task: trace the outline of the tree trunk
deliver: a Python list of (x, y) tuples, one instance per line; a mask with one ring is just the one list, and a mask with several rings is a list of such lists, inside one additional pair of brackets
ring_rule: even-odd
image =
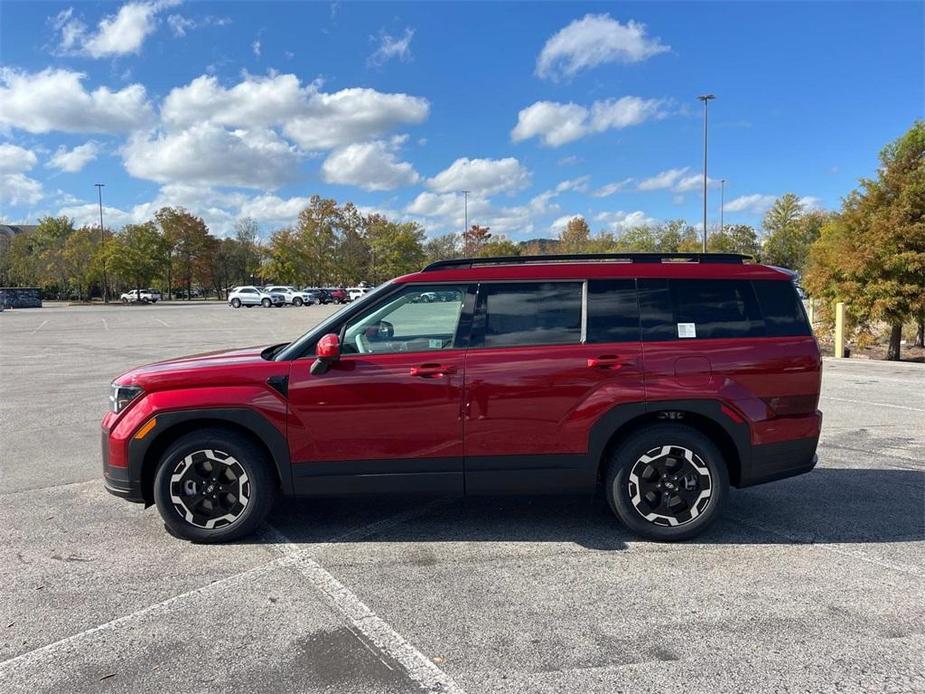
[(915, 343), (915, 347), (925, 347), (925, 310), (919, 316), (917, 324), (917, 329)]
[(902, 335), (902, 323), (892, 324), (889, 345), (887, 356), (887, 360), (897, 361), (900, 360), (900, 346)]

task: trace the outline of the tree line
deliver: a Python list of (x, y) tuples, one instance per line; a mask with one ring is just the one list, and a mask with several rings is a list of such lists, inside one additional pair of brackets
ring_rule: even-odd
[[(255, 220), (239, 219), (231, 236), (219, 238), (211, 234), (203, 219), (181, 208), (163, 207), (148, 222), (127, 225), (117, 231), (84, 226), (77, 229), (68, 217), (44, 217), (33, 232), (0, 239), (0, 286), (39, 286), (48, 297), (84, 299), (130, 288), (158, 287), (171, 296), (192, 297), (195, 289), (221, 297), (236, 285), (274, 283), (307, 286), (349, 286), (364, 281), (374, 284), (420, 269), (426, 262), (455, 257), (621, 252), (699, 252), (702, 248), (701, 232), (681, 219), (632, 227), (618, 234), (605, 230), (594, 233), (583, 216), (572, 217), (556, 238), (517, 242), (492, 232), (489, 226), (473, 225), (462, 233), (427, 238), (419, 223), (393, 221), (378, 213), (364, 214), (354, 205), (314, 195), (292, 224), (261, 239)], [(778, 197), (763, 217), (760, 231), (741, 223), (708, 230), (707, 251), (750, 254), (756, 261), (796, 270), (811, 296), (822, 299), (819, 316), (830, 324), (834, 301), (847, 302), (852, 329), (859, 340), (872, 339), (879, 322), (890, 326), (889, 358), (898, 358), (904, 324), (917, 323), (917, 343), (922, 344), (925, 306), (925, 123), (917, 122), (907, 133), (883, 149), (876, 178), (862, 180), (837, 211), (807, 210), (795, 193)]]

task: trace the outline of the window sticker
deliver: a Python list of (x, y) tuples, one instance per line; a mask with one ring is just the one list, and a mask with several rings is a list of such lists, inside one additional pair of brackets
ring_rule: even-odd
[(695, 323), (677, 323), (678, 335), (679, 338), (696, 338), (696, 330)]
[(437, 339), (429, 338), (429, 349), (443, 349), (444, 344), (442, 339)]

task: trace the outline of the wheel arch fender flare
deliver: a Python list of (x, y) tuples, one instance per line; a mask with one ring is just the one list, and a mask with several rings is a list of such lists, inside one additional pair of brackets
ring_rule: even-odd
[(153, 503), (153, 480), (157, 461), (169, 445), (180, 436), (200, 428), (218, 425), (244, 431), (264, 446), (269, 454), (284, 494), (292, 494), (292, 473), (288, 443), (284, 435), (261, 413), (249, 408), (224, 408), (201, 408), (160, 412), (156, 413), (157, 425), (152, 432), (153, 436), (130, 440), (128, 451), (129, 478), (140, 480), (146, 505)]

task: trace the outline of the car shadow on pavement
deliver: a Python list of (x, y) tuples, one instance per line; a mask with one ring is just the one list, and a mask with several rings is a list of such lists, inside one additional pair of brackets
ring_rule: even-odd
[[(267, 521), (290, 541), (298, 544), (368, 542), (571, 542), (591, 550), (618, 551), (639, 540), (619, 524), (600, 493), (593, 497), (484, 497), (433, 499), (417, 497), (363, 497), (332, 499), (283, 499)], [(911, 469), (818, 468), (808, 475), (741, 490), (733, 489), (722, 517), (691, 543), (706, 544), (778, 544), (911, 542), (925, 540), (925, 470)], [(254, 542), (277, 541), (264, 533), (250, 539)]]

